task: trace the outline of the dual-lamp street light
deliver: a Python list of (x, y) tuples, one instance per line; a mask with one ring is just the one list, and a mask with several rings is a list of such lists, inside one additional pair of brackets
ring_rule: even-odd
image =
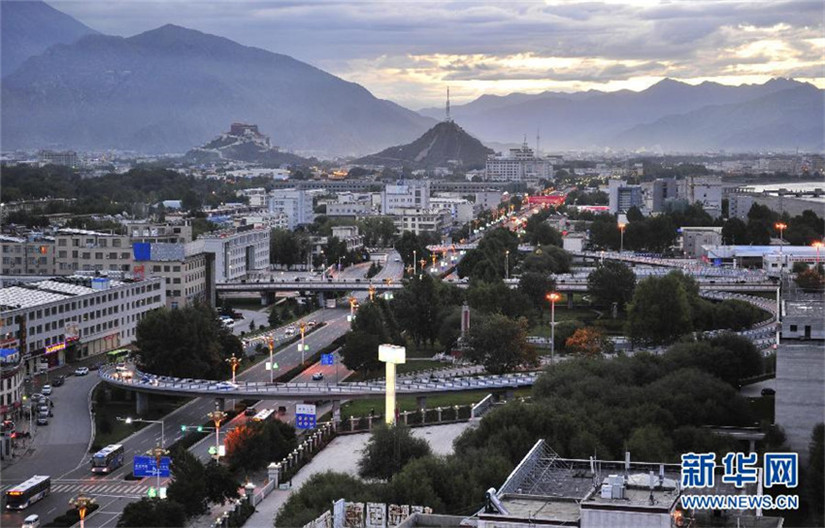
[(86, 514), (90, 506), (95, 503), (95, 499), (81, 494), (74, 498), (69, 500), (69, 504), (74, 507), (77, 511), (80, 519), (80, 527), (84, 528), (84, 523)]
[(551, 292), (546, 295), (546, 298), (551, 304), (551, 365), (554, 361), (555, 341), (555, 303), (561, 299), (561, 295), (557, 292)]

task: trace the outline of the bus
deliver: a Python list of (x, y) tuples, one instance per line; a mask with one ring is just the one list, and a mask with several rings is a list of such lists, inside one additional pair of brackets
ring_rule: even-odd
[(51, 483), (50, 476), (35, 475), (24, 482), (7, 490), (5, 494), (6, 498), (6, 509), (13, 510), (20, 510), (24, 509), (48, 495), (51, 490)]
[(105, 447), (93, 455), (91, 462), (92, 466), (90, 470), (94, 473), (108, 473), (116, 469), (124, 464), (124, 447), (120, 444), (113, 444)]
[(275, 413), (274, 409), (262, 409), (251, 419), (254, 421), (263, 422), (267, 422), (273, 417)]
[(130, 349), (116, 349), (118, 350), (113, 350), (107, 353), (107, 361), (110, 363), (116, 363), (125, 362), (128, 357), (130, 353)]

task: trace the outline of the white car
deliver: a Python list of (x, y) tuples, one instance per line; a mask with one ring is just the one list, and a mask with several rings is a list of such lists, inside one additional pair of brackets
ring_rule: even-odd
[(83, 376), (87, 375), (90, 371), (88, 367), (80, 367), (75, 370), (74, 374), (77, 376)]
[(47, 384), (48, 385), (44, 385), (41, 390), (43, 392), (41, 393), (47, 396), (52, 394), (52, 386)]
[(35, 514), (31, 514), (25, 518), (21, 528), (40, 528), (41, 524), (39, 516)]
[(225, 381), (224, 382), (220, 382), (216, 384), (216, 389), (219, 390), (236, 390), (238, 387), (238, 385), (231, 382)]

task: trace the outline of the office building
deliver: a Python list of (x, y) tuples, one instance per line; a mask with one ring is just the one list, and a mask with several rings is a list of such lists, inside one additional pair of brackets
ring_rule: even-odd
[(722, 227), (700, 226), (680, 227), (681, 237), (681, 246), (684, 256), (694, 258), (706, 256), (702, 246), (717, 246), (722, 244)]
[[(20, 352), (15, 348), (9, 347), (4, 343), (0, 345), (0, 417), (4, 420), (13, 418), (14, 414), (21, 408), (23, 391), (23, 372)], [(7, 341), (4, 334), (0, 334), (3, 338), (3, 343)]]
[(122, 281), (105, 277), (72, 276), (47, 280), (0, 289), (0, 317), (3, 323), (2, 331), (6, 337), (3, 347), (20, 351), (24, 374), (31, 375), (38, 371), (119, 348), (134, 341), (137, 324), (150, 311), (165, 306), (165, 292), (162, 278), (153, 278), (140, 281)]
[(312, 223), (314, 219), (313, 208), (313, 201), (311, 196), (307, 191), (300, 189), (276, 189), (270, 192), (268, 199), (268, 209), (270, 213), (283, 213), (287, 215), (288, 219), (288, 229), (293, 230), (300, 225)]
[(372, 198), (370, 194), (340, 193), (335, 200), (328, 201), (326, 205), (326, 216), (333, 217), (350, 217), (354, 218), (366, 216), (372, 214)]
[(791, 216), (799, 216), (806, 210), (814, 211), (819, 217), (825, 217), (825, 200), (816, 196), (800, 196), (781, 194), (760, 193), (743, 190), (737, 190), (728, 194), (729, 206), (729, 217), (736, 217), (746, 221), (748, 213), (754, 204), (765, 206), (778, 214), (787, 213)]
[(427, 180), (408, 180), (399, 184), (391, 185), (387, 185), (382, 193), (381, 210), (381, 214), (386, 215), (399, 215), (401, 211), (409, 209), (428, 209), (430, 205), (430, 182)]
[(59, 165), (71, 167), (75, 167), (79, 166), (79, 160), (76, 152), (72, 151), (51, 151), (45, 150), (40, 152), (40, 159), (42, 164), (47, 165)]
[(486, 163), (486, 178), (491, 181), (508, 182), (520, 182), (530, 180), (548, 179), (553, 177), (553, 168), (551, 160), (540, 158), (536, 156), (533, 150), (529, 148), (526, 142), (520, 148), (510, 149), (507, 155), (498, 153), (488, 156)]
[(441, 210), (409, 208), (398, 210), (393, 217), (393, 221), (399, 232), (410, 231), (416, 234), (420, 234), (426, 232), (432, 232), (440, 235), (446, 233), (452, 225), (452, 218), (448, 210), (440, 209)]
[(214, 294), (215, 275), (214, 254), (204, 251), (202, 242), (197, 241), (186, 243), (135, 243), (133, 273), (136, 278), (151, 277), (161, 277), (165, 283), (166, 306), (173, 309), (199, 303), (215, 304)]
[(39, 235), (33, 235), (26, 237), (16, 237), (0, 235), (0, 255), (2, 255), (0, 270), (0, 274), (7, 275), (27, 276), (34, 275), (49, 275), (54, 274), (55, 264), (55, 238)]
[(630, 208), (634, 207), (643, 208), (643, 203), (641, 185), (630, 185), (621, 180), (616, 180), (610, 179), (608, 183), (609, 210), (611, 214), (622, 213), (626, 213)]
[(461, 225), (471, 221), (475, 218), (475, 209), (474, 204), (467, 200), (462, 198), (444, 197), (431, 197), (430, 202), (431, 208), (435, 210), (440, 209), (447, 210), (451, 217), (453, 224)]
[(690, 176), (677, 181), (679, 198), (685, 200), (690, 204), (699, 203), (705, 211), (713, 217), (717, 217), (721, 216), (722, 206), (722, 189), (721, 178), (717, 177), (696, 177)]
[(252, 226), (243, 226), (233, 230), (228, 230), (210, 233), (200, 237), (197, 242), (202, 243), (202, 251), (214, 254), (214, 275), (216, 283), (221, 283), (240, 279), (251, 271), (268, 269), (269, 263), (270, 230), (266, 228), (256, 228)]
[(665, 208), (665, 204), (678, 198), (678, 189), (677, 180), (673, 178), (662, 178), (649, 182), (645, 182), (641, 184), (643, 197), (643, 201), (645, 209), (650, 212), (662, 212)]

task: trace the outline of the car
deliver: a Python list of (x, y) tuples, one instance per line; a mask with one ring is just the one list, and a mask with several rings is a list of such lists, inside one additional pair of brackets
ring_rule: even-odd
[(45, 401), (45, 397), (43, 394), (39, 393), (35, 393), (30, 396), (32, 402), (38, 403), (42, 400)]
[(48, 425), (49, 422), (48, 418), (48, 414), (40, 413), (37, 418), (36, 421), (37, 425)]
[(761, 395), (764, 396), (775, 396), (776, 392), (774, 388), (766, 387), (761, 390)]
[(62, 386), (65, 382), (65, 375), (61, 375), (57, 377), (56, 377), (52, 384), (53, 387), (57, 387)]
[(77, 376), (84, 376), (88, 374), (90, 370), (89, 367), (78, 367), (73, 373)]
[(39, 528), (41, 525), (39, 516), (36, 514), (32, 514), (25, 518), (21, 528)]
[(392, 261), (397, 262), (401, 262), (401, 259), (399, 258), (394, 258), (394, 260)]
[(324, 377), (323, 373), (319, 372), (316, 373), (312, 375), (312, 380), (315, 381), (319, 381), (324, 379)]
[(309, 320), (307, 323), (307, 326), (312, 327), (317, 325), (317, 321), (313, 320)]
[(220, 382), (216, 384), (216, 389), (219, 390), (236, 390), (238, 387), (238, 385), (231, 382), (225, 381), (224, 382)]
[(51, 395), (52, 391), (52, 386), (48, 384), (46, 384), (41, 388), (42, 394), (47, 395), (45, 396)]
[(250, 417), (248, 416), (253, 416), (257, 413), (257, 409), (252, 406), (250, 406), (245, 408), (244, 413), (245, 416)]

